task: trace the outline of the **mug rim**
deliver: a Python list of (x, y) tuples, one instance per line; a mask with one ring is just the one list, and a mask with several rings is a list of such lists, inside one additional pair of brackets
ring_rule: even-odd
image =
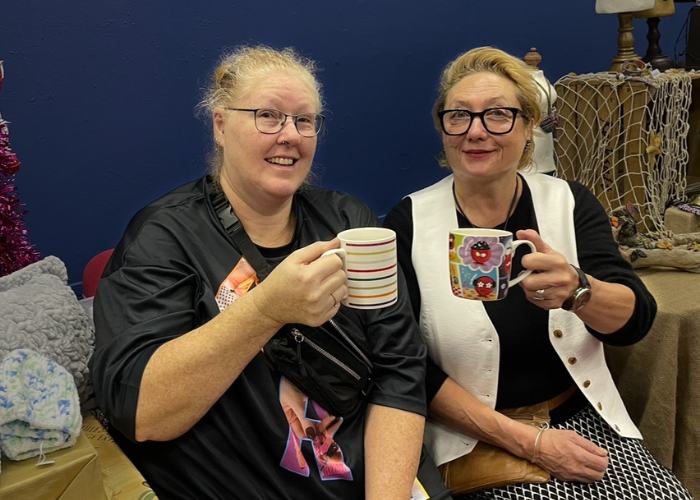
[[(386, 243), (396, 238), (396, 234), (394, 230), (388, 228), (367, 226), (369, 227), (359, 227), (347, 229), (337, 234), (337, 236), (342, 242), (351, 243)], [(352, 236), (352, 233), (363, 233), (369, 233), (369, 236), (365, 237)], [(372, 233), (377, 233), (374, 235), (370, 234)]]
[(479, 236), (483, 237), (487, 236), (492, 237), (504, 237), (513, 236), (512, 232), (506, 230), (486, 228), (459, 228), (457, 229), (450, 230), (450, 234), (462, 236)]

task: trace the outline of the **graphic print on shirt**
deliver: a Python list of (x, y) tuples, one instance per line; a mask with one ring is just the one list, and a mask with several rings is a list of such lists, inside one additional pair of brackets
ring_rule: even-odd
[(317, 403), (309, 398), (285, 378), (281, 376), (279, 390), (280, 403), (289, 424), (287, 444), (280, 463), (283, 468), (297, 474), (308, 477), (310, 473), (310, 467), (302, 452), (302, 446), (304, 442), (309, 443), (313, 451), (317, 469), (322, 480), (353, 480), (352, 470), (345, 464), (343, 452), (339, 445), (334, 439), (334, 435), (343, 422), (342, 417), (333, 416)]
[[(281, 376), (279, 392), (280, 403), (289, 424), (287, 444), (280, 463), (283, 468), (300, 475), (308, 477), (310, 473), (310, 468), (301, 450), (302, 442), (309, 442), (313, 451), (318, 472), (322, 480), (352, 480), (353, 476), (350, 468), (345, 464), (342, 450), (333, 437), (342, 423), (342, 418), (331, 415), (322, 407), (310, 399), (286, 379)], [(256, 272), (242, 256), (227, 277), (220, 285), (215, 298), (221, 312), (259, 283)]]
[(222, 311), (231, 304), (244, 295), (254, 286), (259, 282), (255, 271), (245, 258), (241, 257), (227, 277), (220, 285), (215, 297), (219, 310)]

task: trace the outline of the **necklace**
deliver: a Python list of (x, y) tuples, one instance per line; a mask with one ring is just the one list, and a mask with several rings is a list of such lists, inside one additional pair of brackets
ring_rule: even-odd
[[(514, 210), (515, 205), (517, 197), (519, 183), (521, 178), (516, 173), (516, 185), (513, 194), (506, 216), (503, 226), (502, 230), (506, 231), (508, 224), (510, 218)], [(471, 227), (478, 227), (473, 224), (466, 215), (462, 209), (459, 201), (456, 194), (455, 185), (453, 181), (452, 191), (457, 211), (467, 220)]]

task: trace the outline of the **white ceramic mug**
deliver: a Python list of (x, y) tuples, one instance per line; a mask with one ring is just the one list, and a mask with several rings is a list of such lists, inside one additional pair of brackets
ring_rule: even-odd
[(526, 270), (511, 280), (512, 258), (517, 247), (523, 244), (528, 245), (532, 252), (536, 251), (535, 245), (527, 240), (519, 240), (513, 241), (513, 233), (506, 231), (493, 229), (471, 228), (460, 228), (449, 232), (449, 265), (450, 283), (453, 294), (458, 297), (486, 301), (500, 300), (506, 297), (509, 287), (514, 286), (530, 274), (532, 270)]
[(389, 306), (397, 302), (398, 295), (396, 241), (396, 233), (390, 229), (375, 227), (363, 227), (345, 230), (337, 235), (342, 247), (325, 252), (324, 255), (337, 254), (343, 261), (343, 265), (347, 276), (348, 296), (341, 302), (346, 306), (359, 309), (374, 309)]

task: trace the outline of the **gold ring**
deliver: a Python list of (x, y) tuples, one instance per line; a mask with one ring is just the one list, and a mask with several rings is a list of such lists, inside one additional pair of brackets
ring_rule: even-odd
[(534, 294), (533, 299), (536, 300), (541, 301), (545, 300), (545, 298), (544, 294), (545, 290), (543, 289), (539, 289), (534, 292)]
[(330, 293), (331, 298), (332, 296), (333, 302), (332, 308), (337, 307), (335, 306), (339, 303), (338, 302), (333, 293)]

